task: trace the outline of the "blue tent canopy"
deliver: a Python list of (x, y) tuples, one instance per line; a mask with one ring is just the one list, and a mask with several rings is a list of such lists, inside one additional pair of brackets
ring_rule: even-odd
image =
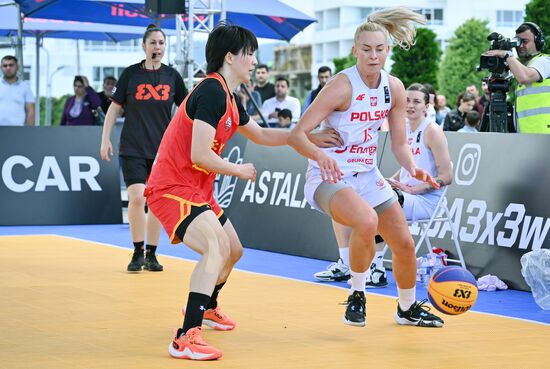
[[(25, 18), (23, 25), (23, 37), (56, 38), (90, 40), (118, 42), (133, 39), (141, 38), (144, 31), (141, 27), (93, 23), (84, 22), (66, 21), (42, 19)], [(13, 37), (17, 36), (17, 27), (16, 20), (12, 16), (9, 21), (0, 23), (0, 36), (9, 37)], [(0, 15), (5, 15), (4, 11), (0, 10)], [(167, 31), (168, 34), (173, 34), (175, 31)]]
[[(144, 28), (153, 21), (148, 16), (145, 9), (145, 0), (127, 0), (123, 1), (109, 0), (15, 0), (20, 6), (21, 10), (26, 17), (66, 20), (85, 22), (136, 26)], [(316, 20), (277, 0), (250, 1), (246, 0), (225, 0), (226, 19), (234, 24), (243, 26), (255, 33), (257, 37), (285, 40), (289, 40)], [(162, 28), (167, 29), (176, 29), (175, 18), (166, 16), (162, 18)], [(219, 21), (219, 17), (215, 21)]]

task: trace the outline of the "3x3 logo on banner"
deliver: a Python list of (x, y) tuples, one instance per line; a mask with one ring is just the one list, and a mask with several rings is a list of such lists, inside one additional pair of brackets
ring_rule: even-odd
[(137, 86), (136, 96), (135, 94), (136, 100), (147, 100), (152, 99), (160, 101), (165, 101), (169, 99), (171, 89), (169, 85), (163, 84), (155, 86), (148, 84), (141, 84)]

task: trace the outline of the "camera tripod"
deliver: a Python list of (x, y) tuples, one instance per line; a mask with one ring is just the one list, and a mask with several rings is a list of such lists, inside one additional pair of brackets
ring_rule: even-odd
[(506, 99), (510, 86), (511, 76), (502, 77), (501, 75), (496, 76), (492, 75), (487, 79), (487, 85), (491, 94), (489, 103), (486, 108), (483, 115), (480, 131), (485, 132), (494, 132), (507, 133), (516, 131), (508, 125), (508, 113), (509, 111)]

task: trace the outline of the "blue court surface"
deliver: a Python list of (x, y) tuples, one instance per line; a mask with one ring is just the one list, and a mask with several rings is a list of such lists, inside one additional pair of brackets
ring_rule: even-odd
[[(294, 256), (246, 248), (243, 256), (236, 267), (241, 270), (316, 283), (313, 274), (326, 268), (329, 263), (327, 261)], [(130, 239), (130, 233), (128, 224), (120, 224), (116, 225), (86, 225), (64, 226), (7, 226), (0, 227), (0, 236), (13, 235), (44, 235), (48, 234), (64, 236), (93, 241), (126, 248), (133, 249)], [(535, 302), (530, 292), (511, 290), (491, 292), (480, 291), (477, 301), (472, 310), (484, 313), (537, 322), (543, 324), (550, 325), (550, 310), (542, 310)], [(171, 245), (165, 233), (162, 232), (157, 254), (192, 260), (198, 260), (198, 255), (182, 245)], [(388, 275), (389, 287), (373, 290), (367, 292), (390, 296), (397, 296), (396, 285), (390, 271)], [(417, 290), (417, 298), (422, 299), (427, 297), (426, 287), (418, 285)], [(344, 282), (329, 283), (336, 287), (347, 289), (348, 285)]]

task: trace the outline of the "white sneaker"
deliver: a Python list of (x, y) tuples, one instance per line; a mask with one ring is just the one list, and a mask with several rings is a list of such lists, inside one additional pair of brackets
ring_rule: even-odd
[[(388, 286), (387, 278), (385, 270), (380, 270), (375, 268), (376, 264), (372, 263), (369, 269), (369, 273), (366, 280), (365, 286), (367, 289), (372, 288), (382, 288)], [(351, 285), (351, 279), (347, 280), (348, 285)]]
[(342, 281), (349, 280), (351, 276), (350, 273), (349, 266), (343, 263), (342, 259), (338, 259), (338, 261), (330, 264), (326, 270), (319, 272), (314, 274), (314, 278), (320, 281), (326, 282), (335, 281)]

